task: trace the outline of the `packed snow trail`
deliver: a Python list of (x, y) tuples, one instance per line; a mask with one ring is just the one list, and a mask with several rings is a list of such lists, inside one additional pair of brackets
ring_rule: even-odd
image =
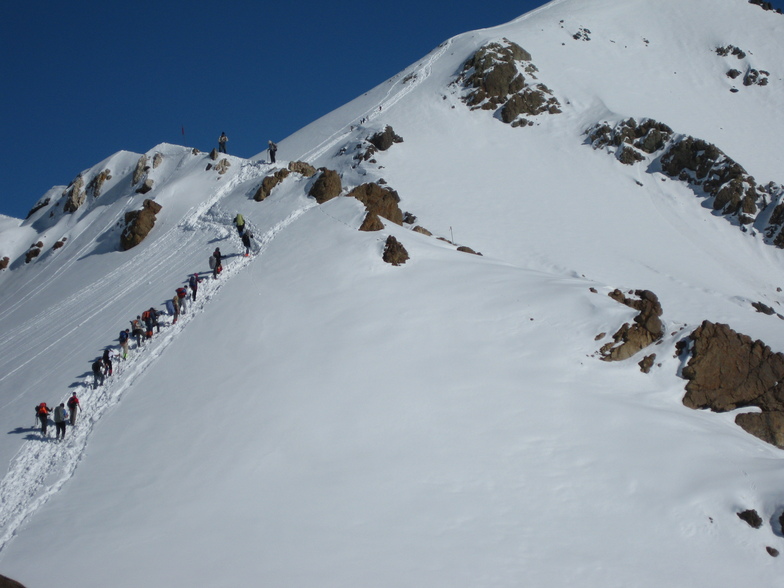
[[(72, 387), (80, 399), (83, 409), (78, 414), (76, 427), (68, 427), (65, 439), (59, 443), (49, 437), (43, 438), (36, 432), (40, 425), (33, 427), (0, 483), (0, 549), (2, 551), (23, 523), (63, 487), (72, 476), (85, 452), (89, 437), (94, 427), (107, 410), (116, 405), (134, 383), (162, 354), (183, 330), (196, 314), (202, 312), (220, 290), (224, 283), (248, 265), (255, 256), (263, 254), (275, 236), (317, 204), (313, 201), (295, 210), (256, 239), (256, 254), (249, 257), (238, 256), (238, 260), (226, 264), (224, 257), (224, 270), (218, 279), (206, 278), (199, 288), (196, 301), (189, 300), (186, 313), (181, 314), (178, 323), (162, 322), (163, 330), (138, 348), (134, 348), (128, 359), (114, 361), (114, 374), (106, 378), (104, 384), (96, 389), (91, 386), (92, 375)], [(205, 210), (199, 206), (200, 222), (215, 222), (210, 219), (228, 216), (216, 210), (216, 204)], [(187, 221), (192, 223), (196, 221), (194, 213)]]

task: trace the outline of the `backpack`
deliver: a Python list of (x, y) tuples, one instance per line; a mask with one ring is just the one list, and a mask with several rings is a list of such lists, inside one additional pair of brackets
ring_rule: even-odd
[(74, 407), (78, 405), (79, 403), (78, 399), (72, 396), (67, 402), (67, 406), (73, 411)]
[(119, 337), (119, 342), (122, 344), (126, 342), (127, 342), (129, 336), (127, 332), (123, 331), (121, 331)]
[(177, 288), (176, 292), (179, 298), (185, 298), (187, 295), (185, 288), (180, 287), (182, 288)]
[(209, 259), (209, 266), (211, 270), (214, 270), (216, 266), (216, 259), (213, 254)]
[(41, 403), (41, 404), (36, 406), (36, 414), (40, 415), (43, 414), (45, 415), (49, 413), (48, 408), (45, 402)]
[(142, 321), (146, 322), (151, 318), (149, 310), (145, 310), (141, 315)]

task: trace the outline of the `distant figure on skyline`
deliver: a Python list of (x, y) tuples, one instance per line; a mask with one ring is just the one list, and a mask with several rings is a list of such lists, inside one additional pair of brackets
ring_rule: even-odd
[(276, 162), (276, 158), (277, 146), (274, 142), (270, 140), (268, 143), (268, 149), (271, 163), (275, 163)]
[(227, 153), (226, 146), (227, 141), (228, 143), (228, 138), (225, 133), (226, 132), (222, 132), (218, 140), (219, 146), (219, 152), (222, 153), (226, 154)]

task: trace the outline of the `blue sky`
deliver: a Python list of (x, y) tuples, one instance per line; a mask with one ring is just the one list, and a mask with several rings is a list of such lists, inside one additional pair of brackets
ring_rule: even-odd
[(502, 24), (546, 2), (539, 0), (496, 2), (421, 0), (320, 2), (305, 0), (290, 2), (173, 0), (120, 2), (29, 0), (6, 10), (0, 22), (2, 91), (0, 95), (4, 165), (0, 167), (0, 213), (23, 218), (44, 192), (54, 185), (68, 184), (78, 173), (120, 150), (144, 152), (163, 141), (210, 150), (223, 130), (230, 137), (229, 152), (246, 157), (264, 150), (268, 139), (280, 140), (394, 75), (450, 37), (469, 30)]
[[(164, 141), (210, 150), (223, 130), (230, 137), (229, 152), (246, 158), (264, 149), (268, 139), (280, 140), (401, 71), (450, 37), (466, 31), (503, 24), (545, 3), (541, 0), (478, 2), (474, 0), (396, 0), (392, 2), (343, 1), (330, 3), (305, 0), (294, 2), (171, 0), (99, 1), (91, 0), (27, 0), (7, 9), (0, 20), (0, 58), (3, 164), (0, 168), (0, 213), (22, 218), (50, 186), (67, 184), (80, 172), (120, 150), (144, 152)], [(784, 6), (784, 0), (776, 0), (774, 6)]]

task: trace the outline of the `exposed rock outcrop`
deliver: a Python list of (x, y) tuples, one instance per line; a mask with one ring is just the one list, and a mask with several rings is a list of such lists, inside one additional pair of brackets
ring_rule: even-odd
[(3, 270), (7, 268), (10, 262), (10, 258), (6, 256), (0, 259), (0, 270)]
[(380, 219), (378, 215), (372, 212), (368, 212), (365, 217), (362, 224), (359, 228), (360, 231), (370, 232), (379, 231), (384, 229), (384, 224)]
[(781, 8), (775, 8), (770, 2), (763, 0), (749, 0), (750, 4), (756, 5), (767, 11), (773, 11), (779, 14), (784, 14)]
[(20, 583), (5, 576), (0, 575), (0, 588), (25, 588), (25, 586)]
[(161, 205), (154, 201), (149, 199), (145, 199), (141, 210), (126, 213), (125, 220), (126, 226), (121, 235), (121, 250), (126, 251), (142, 242), (152, 229), (155, 223), (157, 214), (162, 209)]
[(553, 95), (549, 88), (541, 83), (527, 83), (525, 76), (529, 76), (533, 80), (537, 80), (538, 69), (531, 61), (531, 55), (520, 46), (505, 38), (500, 41), (487, 44), (474, 53), (465, 63), (457, 80), (467, 91), (462, 100), (472, 109), (494, 110), (502, 121), (513, 126), (526, 126), (533, 123), (524, 116), (534, 116), (544, 113), (556, 114), (561, 112), (559, 101)]
[(396, 134), (391, 126), (387, 125), (383, 131), (379, 131), (367, 139), (378, 151), (386, 151), (394, 144), (403, 142), (403, 138)]
[(763, 523), (762, 519), (756, 511), (756, 510), (751, 509), (736, 513), (739, 518), (748, 524), (753, 528), (757, 529), (761, 528)]
[(745, 413), (737, 416), (735, 422), (749, 433), (780, 448), (784, 448), (784, 354), (774, 352), (763, 342), (735, 332), (727, 325), (706, 321), (689, 336), (688, 352), (692, 355), (682, 371), (683, 377), (688, 380), (683, 404), (694, 409), (710, 409), (716, 412), (724, 412), (746, 407), (759, 407), (761, 413)]
[(146, 194), (152, 190), (154, 184), (154, 180), (148, 178), (144, 180), (144, 181), (139, 188), (137, 188), (135, 192), (141, 194)]
[(398, 266), (403, 264), (410, 258), (408, 253), (404, 246), (393, 236), (389, 235), (386, 241), (382, 260), (393, 265)]
[(254, 195), (254, 200), (259, 201), (259, 202), (265, 200), (271, 193), (274, 188), (290, 175), (289, 170), (284, 168), (277, 171), (273, 174), (265, 177), (260, 186)]
[(309, 178), (315, 175), (318, 171), (313, 166), (305, 162), (301, 161), (293, 161), (288, 163), (288, 169), (292, 172), (297, 173), (305, 177)]
[(776, 206), (764, 228), (767, 241), (784, 249), (784, 187), (771, 183), (761, 187), (743, 168), (714, 145), (689, 136), (675, 135), (670, 127), (650, 119), (643, 119), (639, 124), (633, 119), (627, 119), (613, 126), (605, 122), (587, 129), (588, 141), (595, 149), (604, 148), (611, 152), (623, 163), (630, 165), (643, 160), (649, 155), (652, 163), (658, 157), (662, 173), (689, 185), (697, 195), (710, 198), (712, 208), (742, 226), (751, 225), (768, 206)]
[(157, 169), (162, 162), (164, 158), (163, 154), (159, 152), (156, 152), (153, 158), (152, 168)]
[(320, 168), (320, 175), (313, 184), (310, 189), (308, 195), (314, 198), (320, 204), (332, 199), (340, 195), (342, 191), (342, 184), (340, 176), (336, 171), (325, 168)]
[(105, 182), (111, 179), (111, 173), (109, 169), (105, 169), (91, 179), (87, 186), (86, 192), (94, 199), (97, 198), (101, 195), (103, 186)]
[(226, 158), (222, 158), (214, 167), (214, 168), (218, 173), (220, 175), (226, 174), (228, 170), (231, 165), (230, 161)]
[(33, 259), (38, 257), (42, 251), (44, 245), (42, 241), (38, 241), (30, 247), (25, 256), (25, 263), (30, 263)]
[(219, 154), (217, 148), (213, 148), (209, 154), (209, 158), (213, 161), (217, 161)]
[(134, 185), (138, 184), (149, 170), (148, 162), (148, 158), (146, 154), (143, 154), (138, 161), (133, 174), (132, 183)]
[(56, 250), (62, 248), (65, 244), (67, 240), (67, 237), (62, 237), (61, 239), (56, 242), (55, 243), (52, 247), (53, 250)]
[(403, 224), (403, 214), (399, 206), (400, 198), (396, 191), (390, 188), (381, 186), (375, 183), (367, 183), (354, 188), (347, 196), (356, 198), (365, 205), (367, 211), (375, 214), (399, 225)]
[(74, 180), (63, 193), (63, 197), (67, 200), (64, 205), (64, 212), (68, 213), (72, 213), (79, 209), (84, 203), (86, 198), (86, 194), (84, 190), (84, 181), (81, 174), (74, 179)]
[(47, 197), (39, 202), (31, 208), (26, 217), (28, 220), (34, 213), (43, 208), (49, 204), (52, 198)]
[(602, 361), (620, 361), (628, 358), (662, 338), (664, 333), (661, 320), (662, 308), (655, 294), (647, 290), (638, 290), (634, 291), (635, 298), (625, 296), (620, 290), (616, 289), (608, 295), (619, 302), (640, 312), (634, 319), (634, 324), (625, 323), (613, 336), (613, 341), (604, 345), (600, 350)]

